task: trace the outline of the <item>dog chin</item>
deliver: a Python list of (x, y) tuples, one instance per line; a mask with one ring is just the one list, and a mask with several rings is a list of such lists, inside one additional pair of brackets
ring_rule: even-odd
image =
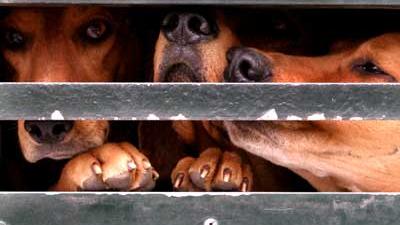
[(181, 47), (174, 45), (169, 45), (163, 52), (162, 61), (159, 66), (160, 76), (160, 80), (158, 81), (165, 82), (202, 82), (202, 73), (203, 69), (202, 64), (203, 61), (198, 49), (190, 47)]
[(165, 72), (163, 76), (165, 81), (168, 82), (199, 82), (197, 73), (188, 65), (184, 63), (178, 63), (170, 66)]
[(40, 160), (47, 158), (55, 160), (61, 160), (71, 158), (78, 154), (86, 151), (92, 148), (97, 147), (103, 144), (103, 140), (101, 143), (87, 143), (84, 145), (76, 143), (72, 143), (56, 145), (37, 145), (21, 146), (22, 151), (24, 156), (27, 161), (31, 163), (35, 163)]

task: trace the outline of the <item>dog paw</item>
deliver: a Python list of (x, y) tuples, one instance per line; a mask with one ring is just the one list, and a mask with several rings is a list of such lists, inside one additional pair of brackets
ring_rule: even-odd
[(217, 148), (209, 148), (200, 154), (200, 155), (197, 159), (190, 157), (186, 157), (180, 160), (172, 172), (171, 177), (174, 189), (180, 191), (242, 191), (244, 192), (252, 190), (253, 182), (253, 175), (250, 165), (244, 163), (241, 157), (236, 153), (227, 151), (223, 152)]
[(151, 165), (148, 159), (138, 150), (132, 144), (125, 143), (109, 143), (79, 155), (69, 161), (64, 167), (59, 180), (52, 190), (57, 191), (102, 191), (107, 190), (130, 191), (147, 191), (154, 188), (156, 179), (158, 178), (158, 174)]

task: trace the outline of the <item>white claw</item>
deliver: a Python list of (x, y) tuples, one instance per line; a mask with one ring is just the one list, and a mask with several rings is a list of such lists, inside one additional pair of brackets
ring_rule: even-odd
[(153, 178), (154, 181), (158, 180), (159, 176), (160, 176), (159, 173), (153, 170), (152, 172)]
[(205, 168), (201, 170), (200, 176), (202, 179), (206, 178), (209, 172), (209, 169)]
[(133, 161), (129, 161), (127, 164), (128, 168), (129, 171), (133, 171), (134, 170), (138, 167), (136, 165)]
[(92, 166), (92, 168), (93, 172), (97, 175), (101, 175), (102, 173), (102, 168), (96, 163), (95, 162)]
[(143, 166), (145, 170), (146, 168), (146, 170), (151, 168), (152, 166), (150, 162), (146, 160), (143, 160)]

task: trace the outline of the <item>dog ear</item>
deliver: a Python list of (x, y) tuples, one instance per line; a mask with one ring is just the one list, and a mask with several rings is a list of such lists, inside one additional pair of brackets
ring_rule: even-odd
[(140, 123), (138, 128), (139, 146), (140, 150), (147, 156), (155, 169), (160, 174), (160, 178), (157, 182), (157, 191), (167, 191), (172, 189), (170, 178), (172, 171), (180, 159), (186, 156), (189, 148), (185, 143), (178, 135), (172, 127), (172, 121), (145, 121)]

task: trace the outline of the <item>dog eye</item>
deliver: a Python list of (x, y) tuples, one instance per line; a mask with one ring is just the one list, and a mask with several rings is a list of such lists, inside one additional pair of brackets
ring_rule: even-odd
[(24, 35), (20, 32), (14, 29), (8, 29), (3, 32), (3, 36), (2, 38), (4, 47), (10, 50), (17, 51), (15, 50), (19, 50), (25, 47), (26, 41), (26, 39)]
[(379, 74), (388, 75), (387, 73), (382, 70), (382, 69), (372, 62), (370, 61), (368, 61), (366, 62), (356, 66), (356, 69), (361, 72), (363, 73), (372, 74)]
[(83, 36), (84, 40), (85, 40), (92, 43), (97, 43), (102, 41), (106, 39), (109, 35), (111, 33), (109, 24), (105, 21), (101, 20), (94, 20), (85, 25), (83, 29)]

